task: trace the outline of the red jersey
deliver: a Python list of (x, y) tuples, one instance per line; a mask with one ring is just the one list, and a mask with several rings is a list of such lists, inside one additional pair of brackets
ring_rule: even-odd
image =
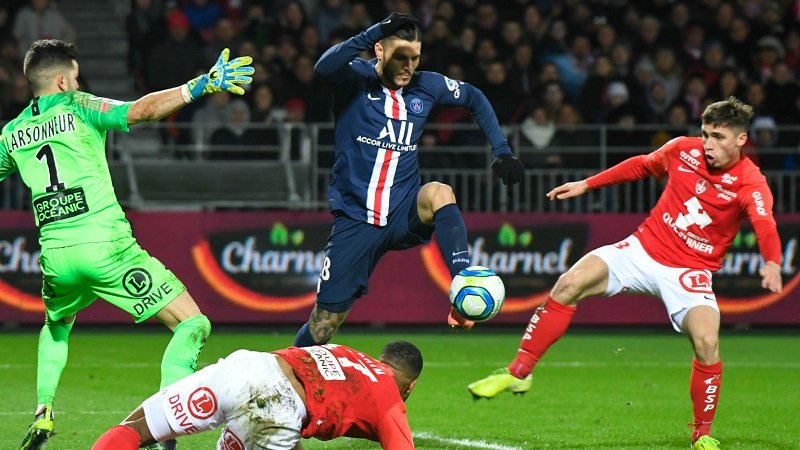
[(302, 348), (292, 347), (274, 352), (291, 365), (296, 376), (305, 388), (307, 417), (301, 432), (304, 438), (315, 437), (322, 440), (327, 440), (342, 436), (368, 439), (379, 442), (384, 449), (393, 450), (415, 449), (407, 419), (405, 404), (401, 397), (391, 367), (363, 353), (345, 346), (328, 344)]
[(638, 237), (647, 253), (661, 264), (673, 267), (685, 267), (717, 271), (721, 266), (722, 260), (738, 232), (743, 218), (749, 217), (757, 236), (762, 255), (766, 261), (781, 262), (780, 244), (772, 211), (773, 197), (764, 177), (757, 166), (745, 155), (731, 168), (724, 170), (709, 170), (704, 157), (702, 139), (698, 137), (679, 137), (668, 142), (654, 152), (629, 159), (587, 180), (590, 188), (637, 179), (650, 175), (669, 178), (664, 191), (649, 215), (634, 234)]

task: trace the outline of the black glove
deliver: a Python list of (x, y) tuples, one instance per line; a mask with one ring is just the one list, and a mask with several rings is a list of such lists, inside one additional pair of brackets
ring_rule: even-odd
[(491, 166), (493, 170), (502, 180), (504, 185), (516, 184), (522, 180), (524, 173), (524, 168), (520, 160), (515, 155), (508, 153), (510, 154), (502, 154), (494, 159)]
[(420, 24), (417, 18), (408, 14), (393, 12), (386, 18), (380, 22), (380, 30), (383, 38), (389, 37), (401, 29), (407, 29), (420, 28)]

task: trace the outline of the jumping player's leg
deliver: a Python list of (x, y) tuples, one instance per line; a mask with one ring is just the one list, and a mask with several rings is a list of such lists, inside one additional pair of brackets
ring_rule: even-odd
[[(443, 259), (447, 265), (452, 279), (459, 272), (470, 265), (471, 258), (469, 254), (467, 230), (461, 213), (456, 203), (456, 198), (452, 188), (448, 185), (436, 182), (431, 182), (424, 185), (417, 194), (417, 214), (421, 222), (426, 225), (433, 225), (437, 244)], [(473, 321), (466, 320), (452, 309), (448, 318), (448, 323), (451, 327), (470, 328), (474, 325)]]
[(469, 266), (470, 260), (467, 231), (461, 212), (456, 203), (456, 198), (452, 189), (449, 185), (436, 182), (431, 182), (424, 185), (417, 194), (417, 213), (421, 222), (427, 225), (434, 225), (435, 239), (452, 278), (461, 270)]
[(350, 309), (339, 312), (329, 311), (317, 304), (312, 311), (308, 322), (301, 327), (296, 336), (294, 345), (298, 347), (305, 347), (315, 345), (320, 345), (329, 342), (335, 333), (344, 321)]
[(162, 388), (196, 371), (197, 361), (211, 330), (211, 324), (207, 317), (203, 315), (188, 291), (184, 291), (158, 312), (156, 316), (163, 324), (173, 331), (173, 335), (163, 355), (161, 367), (161, 384)]
[(52, 405), (62, 372), (66, 365), (68, 356), (68, 338), (75, 321), (76, 315), (65, 317), (58, 320), (52, 320), (47, 314), (44, 326), (40, 333), (38, 345), (37, 380), (37, 392), (38, 410), (47, 405)]
[(690, 380), (690, 394), (693, 405), (693, 429), (692, 442), (696, 441), (703, 436), (710, 435), (711, 427), (716, 411), (721, 386), (722, 364), (719, 353), (719, 338), (720, 316), (719, 311), (709, 306), (697, 306), (688, 310), (682, 325), (682, 331), (688, 335), (695, 351)]
[(352, 219), (342, 214), (337, 214), (325, 250), (325, 258), (320, 272), (316, 304), (310, 315), (308, 322), (303, 325), (296, 335), (294, 345), (300, 347), (325, 344), (330, 340), (344, 321), (354, 302), (367, 293), (369, 277), (385, 250), (384, 239), (396, 221), (390, 221), (386, 227), (378, 227), (362, 221)]

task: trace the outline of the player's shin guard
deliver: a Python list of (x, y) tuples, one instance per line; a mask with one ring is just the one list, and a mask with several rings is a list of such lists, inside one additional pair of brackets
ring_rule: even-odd
[(690, 380), (690, 394), (693, 404), (694, 422), (691, 424), (694, 428), (692, 439), (693, 442), (702, 436), (706, 435), (710, 435), (711, 425), (716, 412), (721, 384), (722, 366), (721, 361), (710, 365), (704, 365), (695, 359), (693, 359)]
[(516, 377), (522, 379), (528, 376), (536, 363), (549, 347), (559, 339), (566, 331), (576, 310), (575, 306), (567, 306), (550, 299), (546, 303), (538, 308), (532, 316), (523, 336), (517, 356), (508, 366), (509, 372)]
[(178, 324), (163, 356), (161, 368), (161, 388), (173, 383), (195, 372), (198, 358), (211, 331), (211, 324), (205, 315), (196, 315), (184, 320)]
[(124, 425), (118, 425), (103, 433), (91, 448), (91, 450), (135, 450), (139, 448), (141, 438), (136, 430)]
[(434, 222), (435, 238), (444, 260), (446, 262), (452, 278), (461, 270), (469, 266), (470, 262), (470, 258), (468, 244), (467, 232), (463, 217), (457, 205), (453, 203), (445, 206), (437, 210), (434, 214)]
[(52, 405), (60, 377), (66, 364), (68, 356), (68, 338), (74, 322), (66, 323), (60, 320), (56, 321), (46, 318), (45, 324), (40, 333), (38, 347), (37, 378), (37, 397), (39, 406)]

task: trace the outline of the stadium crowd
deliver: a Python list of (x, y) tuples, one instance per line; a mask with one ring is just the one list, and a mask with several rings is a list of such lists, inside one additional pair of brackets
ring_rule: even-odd
[[(756, 108), (748, 152), (757, 159), (754, 148), (797, 147), (797, 133), (778, 134), (777, 126), (800, 123), (800, 1), (718, 0), (628, 2), (617, 0), (585, 2), (574, 0), (387, 0), (379, 3), (360, 0), (133, 0), (125, 23), (130, 43), (129, 71), (140, 94), (173, 86), (197, 74), (227, 46), (236, 54), (253, 55), (256, 72), (253, 86), (242, 101), (223, 96), (188, 108), (173, 120), (200, 123), (221, 132), (210, 135), (211, 144), (275, 144), (276, 133), (247, 131), (246, 123), (321, 122), (331, 121), (330, 91), (312, 70), (317, 59), (327, 47), (363, 30), (392, 11), (411, 13), (420, 18), (425, 34), (420, 70), (432, 70), (477, 86), (487, 95), (503, 125), (519, 124), (525, 145), (538, 149), (561, 145), (593, 145), (584, 137), (563, 131), (571, 125), (583, 123), (620, 125), (661, 124), (663, 129), (638, 137), (647, 151), (696, 124), (702, 111), (709, 103), (735, 95)], [(0, 121), (15, 117), (28, 102), (29, 95), (21, 70), (21, 56), (31, 40), (44, 35), (72, 40), (76, 34), (52, 0), (29, 0), (0, 5)], [(460, 145), (469, 135), (438, 130), (428, 133), (422, 142), (427, 145)], [(430, 123), (472, 123), (467, 110), (443, 109), (435, 112)], [(757, 161), (764, 169), (793, 169), (797, 167), (796, 155), (779, 155)], [(545, 166), (561, 166), (559, 154), (550, 154), (539, 162)], [(630, 134), (623, 133), (608, 139), (630, 142)]]

